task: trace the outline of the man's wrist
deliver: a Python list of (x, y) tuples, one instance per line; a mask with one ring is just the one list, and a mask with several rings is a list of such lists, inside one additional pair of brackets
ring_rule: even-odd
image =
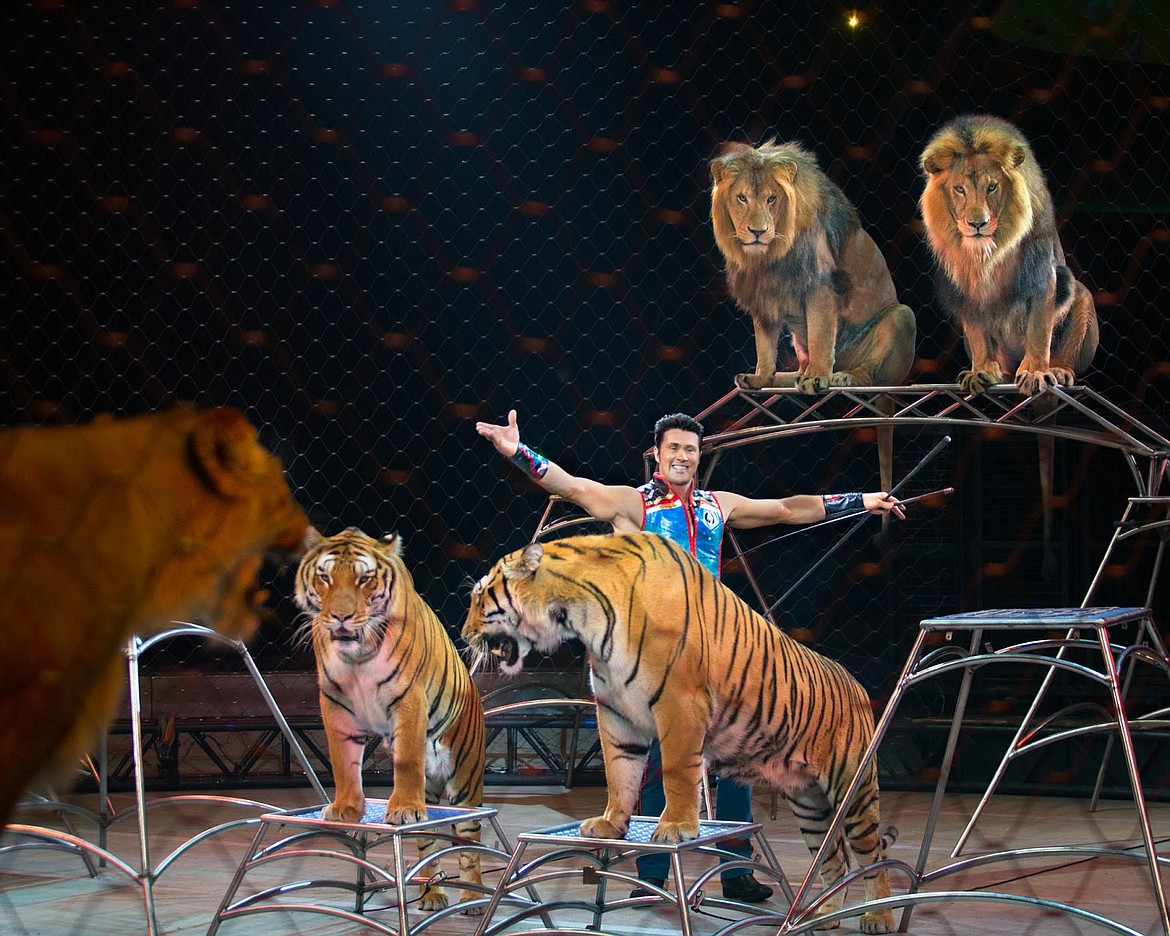
[(517, 451), (508, 459), (533, 480), (541, 480), (548, 471), (549, 462), (545, 457), (532, 450), (522, 442), (518, 442)]
[(826, 518), (830, 519), (847, 514), (865, 510), (864, 496), (860, 491), (841, 494), (830, 494), (822, 495), (822, 499)]

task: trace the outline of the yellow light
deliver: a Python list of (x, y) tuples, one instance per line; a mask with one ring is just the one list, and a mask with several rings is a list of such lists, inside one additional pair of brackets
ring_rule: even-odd
[(859, 24), (859, 19), (855, 11), (850, 16), (847, 22), (850, 28), (856, 28)]

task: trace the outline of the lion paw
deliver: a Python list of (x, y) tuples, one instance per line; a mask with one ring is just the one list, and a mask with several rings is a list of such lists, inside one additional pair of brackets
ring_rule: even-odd
[(426, 820), (428, 815), (425, 803), (396, 802), (392, 795), (387, 804), (384, 821), (391, 825), (405, 825)]
[(853, 373), (846, 371), (832, 373), (830, 380), (830, 384), (834, 387), (847, 387), (855, 385), (855, 377)]
[[(468, 907), (462, 910), (462, 913), (467, 916), (483, 916), (485, 909), (484, 904), (479, 904), (474, 906)], [(483, 897), (483, 895), (474, 891), (460, 891), (460, 903), (467, 902)]]
[(620, 827), (604, 816), (600, 816), (584, 820), (580, 825), (580, 834), (584, 837), (590, 838), (617, 839), (623, 838), (628, 828), (628, 824), (624, 824)]
[(1002, 373), (997, 365), (990, 365), (985, 368), (960, 371), (957, 382), (964, 393), (975, 395), (979, 395), (983, 393), (991, 386), (1002, 382)]
[(831, 383), (831, 376), (827, 374), (821, 374), (815, 375), (803, 374), (798, 377), (796, 381), (796, 388), (800, 393), (809, 394), (815, 394), (828, 389)]
[(1070, 369), (1058, 366), (1043, 370), (1028, 370), (1021, 367), (1015, 377), (1015, 382), (1021, 394), (1029, 396), (1039, 394), (1051, 387), (1060, 386), (1071, 386), (1074, 382), (1074, 374)]
[(869, 934), (886, 934), (894, 932), (894, 919), (892, 911), (888, 910), (864, 912), (860, 919), (859, 926), (862, 933)]
[(364, 800), (345, 802), (336, 800), (322, 809), (322, 819), (327, 821), (346, 822), (359, 822), (364, 814)]
[(434, 911), (441, 910), (447, 907), (449, 902), (446, 894), (440, 889), (436, 887), (424, 887), (421, 891), (418, 905), (420, 910), (427, 911)]
[(682, 822), (672, 822), (660, 820), (651, 836), (652, 842), (678, 843), (695, 839), (699, 834), (699, 824), (697, 820)]

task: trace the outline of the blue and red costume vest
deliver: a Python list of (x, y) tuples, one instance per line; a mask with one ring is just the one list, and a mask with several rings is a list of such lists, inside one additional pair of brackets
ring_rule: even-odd
[(659, 534), (673, 541), (685, 549), (718, 578), (720, 574), (720, 565), (724, 518), (717, 500), (711, 492), (697, 489), (692, 485), (688, 497), (684, 499), (676, 495), (662, 475), (655, 473), (653, 479), (637, 489), (643, 500), (644, 510), (642, 530)]

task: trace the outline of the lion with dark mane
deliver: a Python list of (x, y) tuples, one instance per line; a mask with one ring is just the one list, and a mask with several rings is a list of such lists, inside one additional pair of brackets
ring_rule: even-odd
[[(835, 386), (889, 386), (902, 384), (914, 360), (916, 327), (913, 311), (899, 303), (884, 257), (871, 237), (861, 227), (854, 207), (839, 188), (820, 170), (814, 157), (797, 144), (771, 142), (756, 148), (740, 143), (727, 144), (710, 165), (713, 182), (711, 213), (716, 243), (725, 260), (728, 288), (735, 302), (752, 317), (756, 348), (756, 373), (736, 376), (740, 388), (792, 387), (809, 394)], [(776, 372), (778, 342), (784, 329), (790, 334), (798, 367), (792, 372)]]
[(937, 288), (940, 304), (960, 324), (971, 359), (971, 368), (960, 373), (957, 381), (965, 392), (979, 394), (1012, 372), (1019, 391), (1030, 396), (1054, 385), (1068, 386), (1091, 361), (1098, 345), (1098, 325), (1092, 296), (1070, 271), (1057, 233), (1052, 198), (1029, 144), (1018, 129), (1007, 121), (987, 115), (966, 115), (946, 124), (928, 143), (920, 161), (927, 181), (920, 202), (927, 240), (938, 262)]

